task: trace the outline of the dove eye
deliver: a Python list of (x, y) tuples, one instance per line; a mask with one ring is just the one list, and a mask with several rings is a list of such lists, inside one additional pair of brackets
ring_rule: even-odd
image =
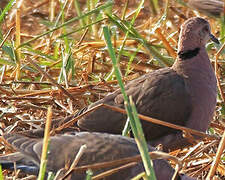
[(202, 29), (204, 30), (202, 31), (209, 32), (209, 30), (208, 26), (206, 26)]

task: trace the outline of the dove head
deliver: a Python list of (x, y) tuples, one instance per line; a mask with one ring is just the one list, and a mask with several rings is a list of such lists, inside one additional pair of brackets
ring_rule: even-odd
[(179, 38), (178, 47), (178, 53), (182, 51), (184, 52), (193, 50), (197, 48), (199, 49), (204, 48), (206, 44), (210, 39), (216, 43), (219, 43), (218, 39), (213, 35), (212, 36), (210, 26), (208, 22), (208, 21), (203, 18), (199, 17), (193, 17), (195, 18), (191, 18), (184, 22), (182, 26), (181, 25), (181, 30)]

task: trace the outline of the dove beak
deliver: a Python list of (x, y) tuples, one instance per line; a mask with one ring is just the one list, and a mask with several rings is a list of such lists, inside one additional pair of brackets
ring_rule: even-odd
[(220, 44), (219, 40), (212, 34), (210, 34), (210, 39), (217, 44)]

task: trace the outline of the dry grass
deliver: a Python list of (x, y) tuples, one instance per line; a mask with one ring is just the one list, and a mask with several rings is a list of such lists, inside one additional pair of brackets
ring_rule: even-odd
[[(15, 5), (1, 24), (2, 41), (5, 37), (5, 43), (1, 44), (0, 55), (0, 105), (1, 119), (0, 123), (1, 133), (9, 133), (38, 128), (45, 123), (48, 106), (51, 105), (53, 113), (52, 118), (56, 119), (63, 118), (76, 112), (91, 103), (96, 101), (117, 88), (115, 77), (112, 73), (112, 64), (107, 51), (102, 32), (102, 26), (107, 25), (111, 28), (114, 46), (119, 51), (126, 33), (115, 22), (119, 22), (114, 15), (120, 18), (130, 22), (134, 15), (139, 1), (131, 0), (130, 1), (123, 17), (124, 6), (126, 1), (115, 1), (113, 7), (77, 20), (38, 38), (25, 45), (23, 43), (62, 24), (72, 18), (85, 13), (103, 5), (103, 1), (96, 5), (88, 7), (88, 3), (84, 0), (79, 0), (80, 12), (76, 10), (74, 1), (68, 0), (64, 10), (58, 1), (48, 0), (37, 1), (33, 0), (24, 0), (17, 10)], [(159, 1), (160, 7), (157, 15), (154, 15), (147, 0), (134, 22), (134, 27), (139, 35), (128, 36), (119, 62), (124, 81), (133, 79), (149, 71), (171, 65), (176, 57), (176, 52), (179, 28), (186, 18), (197, 16), (197, 12), (174, 1), (170, 1), (166, 19), (158, 22), (165, 10), (165, 1)], [(192, 148), (177, 151), (172, 154), (183, 159), (183, 171), (187, 174), (200, 179), (205, 179), (218, 149), (219, 140), (206, 140), (200, 142)], [(217, 135), (221, 137), (225, 128), (224, 122), (225, 106), (223, 98), (218, 98), (218, 103), (213, 121), (210, 128), (209, 133)], [(217, 57), (218, 65), (217, 73), (220, 84), (220, 97), (224, 97), (224, 62), (225, 52), (221, 51)], [(209, 19), (213, 33), (219, 38), (222, 26), (218, 19), (201, 15)], [(220, 159), (215, 178), (222, 179), (225, 177), (224, 153)], [(208, 52), (214, 66), (215, 56), (219, 49), (209, 44)], [(140, 34), (159, 55), (146, 48), (141, 42)], [(9, 152), (9, 149), (5, 149), (5, 145), (1, 143), (1, 153)], [(5, 170), (4, 175), (13, 177), (15, 173), (8, 174)], [(81, 27), (99, 21), (99, 22), (82, 29)], [(113, 17), (114, 21), (106, 16), (106, 12)], [(63, 37), (61, 36), (76, 30), (77, 31)], [(62, 13), (58, 21), (56, 19)]]

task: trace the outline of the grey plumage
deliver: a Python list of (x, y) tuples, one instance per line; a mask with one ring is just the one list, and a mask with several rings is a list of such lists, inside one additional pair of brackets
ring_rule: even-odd
[[(96, 133), (81, 132), (71, 135), (60, 135), (51, 137), (50, 142), (50, 146), (48, 155), (47, 168), (47, 172), (51, 171), (55, 173), (60, 169), (65, 167), (65, 162), (69, 162), (71, 164), (81, 146), (82, 145), (86, 144), (87, 148), (79, 161), (77, 166), (88, 165), (99, 162), (104, 162), (134, 156), (139, 154), (139, 152), (135, 142), (133, 139), (124, 137), (119, 135), (115, 135)], [(16, 162), (17, 168), (30, 174), (37, 174), (39, 169), (40, 160), (43, 142), (43, 139), (35, 139), (29, 138), (25, 136), (17, 134), (7, 134), (3, 136), (9, 144), (10, 143), (18, 152), (16, 153), (0, 157), (0, 162), (3, 168), (13, 169), (13, 162)], [(169, 180), (173, 177), (174, 169), (164, 160), (154, 160), (154, 167), (156, 174), (157, 180)], [(114, 174), (105, 178), (108, 179), (116, 180), (119, 179), (129, 179), (140, 173), (144, 171), (142, 163), (138, 163), (138, 164), (129, 168), (121, 170)], [(80, 179), (85, 179), (85, 172), (82, 173), (74, 172), (73, 171), (71, 179), (75, 180)], [(193, 179), (185, 175), (180, 175), (181, 180), (191, 180)], [(103, 168), (98, 170), (94, 171), (94, 174), (99, 173), (111, 168)], [(152, 151), (155, 149), (149, 146), (149, 150)]]

